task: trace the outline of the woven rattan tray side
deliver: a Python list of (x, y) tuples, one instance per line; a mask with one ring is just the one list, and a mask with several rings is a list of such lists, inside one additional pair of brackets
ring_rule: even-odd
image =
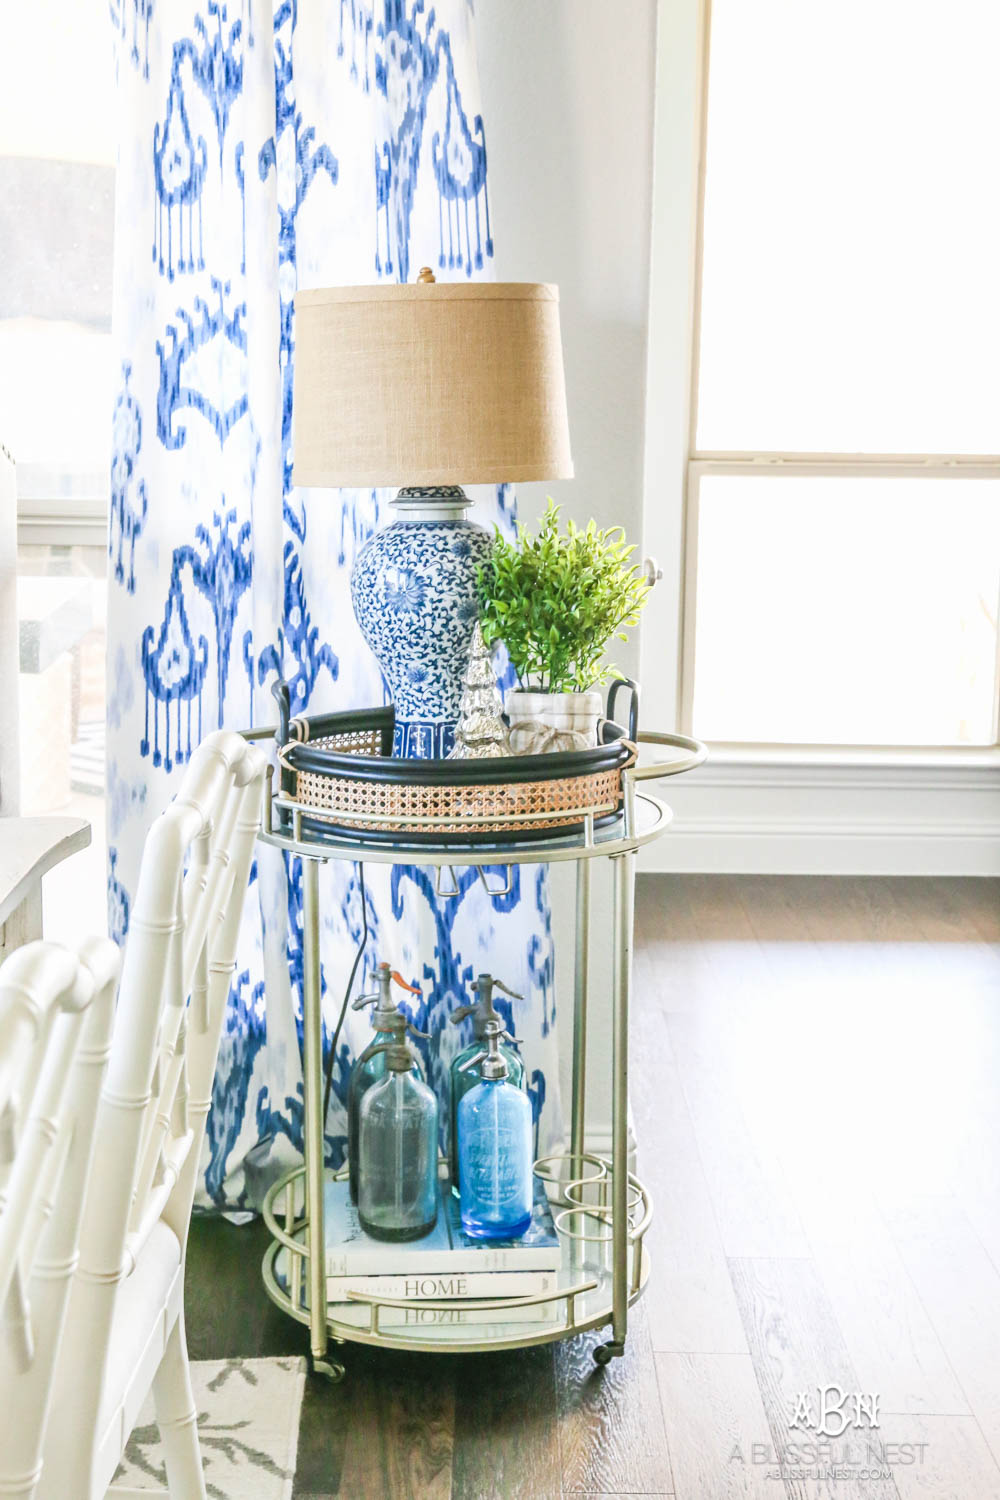
[(620, 769), (585, 776), (503, 784), (448, 786), (377, 783), (297, 771), (294, 799), (308, 807), (313, 815), (340, 825), (361, 830), (407, 831), (432, 826), (426, 820), (447, 820), (450, 833), (499, 833), (576, 825), (587, 812), (599, 817), (616, 811), (622, 790)]

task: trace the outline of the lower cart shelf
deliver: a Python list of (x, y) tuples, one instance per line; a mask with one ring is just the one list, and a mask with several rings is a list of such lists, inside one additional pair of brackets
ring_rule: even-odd
[[(524, 1347), (568, 1338), (612, 1322), (613, 1270), (611, 1215), (612, 1176), (608, 1162), (589, 1153), (575, 1169), (584, 1175), (568, 1178), (569, 1158), (547, 1158), (535, 1167), (546, 1182), (561, 1244), (562, 1262), (553, 1290), (538, 1297), (492, 1301), (477, 1299), (421, 1301), (359, 1296), (327, 1307), (328, 1334), (339, 1342), (359, 1342), (391, 1348), (441, 1353), (463, 1353)], [(273, 1186), (265, 1201), (264, 1216), (274, 1238), (263, 1259), (263, 1280), (269, 1296), (283, 1311), (305, 1324), (309, 1323), (307, 1220), (296, 1211), (304, 1170), (300, 1166)], [(630, 1306), (642, 1294), (649, 1276), (649, 1258), (643, 1241), (652, 1213), (649, 1195), (639, 1180), (629, 1173), (627, 1277)]]

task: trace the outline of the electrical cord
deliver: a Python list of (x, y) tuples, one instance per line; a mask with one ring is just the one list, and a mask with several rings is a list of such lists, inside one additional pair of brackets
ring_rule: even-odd
[(356, 866), (358, 877), (361, 902), (362, 932), (361, 939), (353, 963), (326, 1063), (323, 1109), (323, 1130), (325, 1134), (332, 1083), (332, 1076), (336, 1058), (338, 1041), (346, 1015), (357, 972), (367, 944), (368, 932), (366, 893), (363, 862), (358, 862)]

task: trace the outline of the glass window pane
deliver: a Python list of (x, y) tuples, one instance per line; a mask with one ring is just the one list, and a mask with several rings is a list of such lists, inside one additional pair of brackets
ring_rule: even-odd
[(1000, 198), (995, 186), (1000, 158), (1000, 5), (990, 0), (712, 0), (697, 445), (707, 450), (990, 453), (1000, 452)]
[(36, 0), (13, 9), (0, 58), (0, 317), (0, 438), (18, 463), (18, 496), (49, 499), (107, 493), (112, 401), (111, 300), (114, 197), (114, 87), (112, 26), (106, 11), (58, 0)]
[(113, 163), (116, 96), (114, 85), (114, 25), (108, 9), (88, 4), (67, 4), (65, 0), (34, 0), (4, 9), (4, 46), (0, 51), (0, 140), (4, 154), (69, 161)]
[(699, 493), (693, 727), (700, 738), (743, 742), (881, 745), (984, 745), (994, 743), (1000, 585), (1000, 481), (970, 479), (767, 476), (702, 476)]
[(92, 846), (46, 875), (43, 888), (46, 936), (70, 943), (90, 933), (106, 931), (107, 905), (105, 869), (106, 843), (104, 826), (106, 557), (105, 547), (33, 546), (18, 549), (19, 725), (21, 748), (21, 812), (25, 815), (57, 814), (82, 817), (92, 824)]

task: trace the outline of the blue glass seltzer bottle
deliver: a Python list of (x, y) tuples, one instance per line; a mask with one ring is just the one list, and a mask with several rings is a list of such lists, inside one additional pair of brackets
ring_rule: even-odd
[(450, 1106), (449, 1167), (452, 1191), (458, 1196), (460, 1186), (460, 1166), (457, 1147), (457, 1111), (461, 1097), (479, 1081), (475, 1075), (465, 1070), (466, 1064), (483, 1050), (487, 1022), (500, 1022), (500, 1052), (507, 1064), (509, 1081), (517, 1088), (524, 1088), (524, 1066), (513, 1038), (505, 1031), (493, 1005), (493, 992), (496, 988), (514, 1000), (524, 998), (487, 973), (480, 973), (473, 987), (477, 998), (474, 1004), (460, 1007), (451, 1014), (450, 1020), (457, 1025), (472, 1015), (474, 1041), (455, 1056), (450, 1068)]
[(531, 1223), (533, 1188), (531, 1104), (525, 1092), (511, 1082), (506, 1059), (500, 1049), (501, 1021), (485, 1022), (485, 1050), (464, 1065), (477, 1079), (458, 1104), (457, 1130), (460, 1171), (460, 1207), (463, 1232), (470, 1237), (485, 1240), (509, 1240), (523, 1235)]

